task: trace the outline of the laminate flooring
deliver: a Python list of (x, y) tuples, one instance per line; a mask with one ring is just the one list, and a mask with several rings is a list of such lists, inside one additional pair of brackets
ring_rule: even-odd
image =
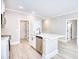
[(50, 59), (78, 59), (78, 53), (77, 40), (76, 39), (72, 39), (74, 40), (70, 40), (69, 42), (63, 42), (59, 40), (58, 43), (58, 51), (59, 53), (55, 56)]
[(42, 59), (42, 56), (38, 53), (32, 48), (31, 47), (26, 40), (21, 40), (21, 43), (17, 45), (11, 45), (10, 55), (10, 59)]
[[(42, 56), (33, 49), (28, 43), (25, 39), (20, 41), (22, 42), (21, 43), (16, 45), (11, 45), (10, 55), (10, 59), (42, 59)], [(59, 41), (58, 42), (58, 49), (59, 53), (55, 56), (50, 59), (78, 59), (78, 49), (76, 40), (71, 40), (71, 41), (66, 43)]]

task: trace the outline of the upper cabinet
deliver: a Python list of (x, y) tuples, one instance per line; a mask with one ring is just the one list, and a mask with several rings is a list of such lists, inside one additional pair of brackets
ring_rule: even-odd
[(36, 34), (40, 34), (42, 31), (42, 27), (41, 23), (42, 25), (42, 20), (40, 18), (36, 17), (36, 19), (32, 20), (32, 33), (36, 35)]
[(2, 15), (5, 11), (5, 1), (3, 0), (1, 0), (1, 13)]
[(35, 34), (33, 35), (40, 34), (42, 31), (42, 19), (38, 17), (34, 16), (30, 16), (32, 17), (29, 17), (29, 31), (30, 33), (28, 34)]

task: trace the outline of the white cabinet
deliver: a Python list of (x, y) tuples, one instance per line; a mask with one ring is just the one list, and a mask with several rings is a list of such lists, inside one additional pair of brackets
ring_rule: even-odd
[(31, 43), (32, 47), (36, 49), (36, 36), (34, 34), (32, 37), (32, 45)]
[[(39, 49), (41, 48), (42, 52), (42, 59), (50, 59), (56, 55), (57, 53), (58, 55), (58, 40), (59, 38), (63, 38), (65, 36), (57, 34), (46, 33), (42, 33), (36, 36), (41, 37), (43, 38), (37, 42), (42, 42), (43, 43), (39, 45), (41, 45)], [(41, 47), (42, 45), (42, 49)], [(41, 40), (42, 40), (43, 41), (41, 41)], [(39, 44), (40, 43), (38, 43), (38, 44)]]
[(5, 4), (4, 0), (1, 0), (1, 13), (2, 15), (5, 11)]
[(33, 35), (33, 33), (30, 37), (29, 43), (32, 47), (36, 49), (36, 35)]
[(30, 45), (34, 48), (36, 48), (36, 35), (42, 32), (42, 20), (40, 18), (36, 17), (33, 19), (28, 19), (30, 20), (29, 23), (29, 41)]
[(1, 59), (9, 59), (9, 40), (8, 42), (9, 38), (10, 37), (1, 37)]
[(46, 39), (43, 39), (43, 59), (50, 59), (56, 55), (57, 53), (58, 55), (58, 39), (53, 39), (53, 37), (50, 38), (50, 37)]

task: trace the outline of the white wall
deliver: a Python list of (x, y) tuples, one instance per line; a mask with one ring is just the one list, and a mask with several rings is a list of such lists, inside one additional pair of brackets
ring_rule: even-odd
[(43, 23), (45, 25), (42, 27), (45, 27), (43, 31), (43, 32), (47, 31), (45, 32), (54, 33), (61, 34), (65, 34), (65, 29), (66, 25), (64, 24), (66, 24), (64, 19), (58, 20), (60, 19), (52, 19), (50, 20), (49, 18), (48, 22), (46, 19)]
[(59, 34), (66, 35), (66, 21), (67, 19), (78, 18), (77, 13), (71, 13), (73, 14), (64, 15), (53, 18), (51, 18), (43, 20), (43, 32), (51, 33), (55, 33)]
[(18, 42), (19, 44), (20, 40), (20, 20), (23, 20), (21, 19), (25, 20), (26, 19), (26, 15), (21, 14), (14, 12), (10, 11), (6, 11), (6, 16), (5, 14), (6, 19), (6, 23), (5, 28), (3, 28), (1, 32), (3, 32), (0, 34), (2, 34), (6, 35), (4, 34), (9, 35), (7, 34), (11, 35), (11, 43), (14, 44), (12, 43), (17, 43)]
[[(20, 20), (26, 20), (29, 21), (29, 38), (34, 31), (33, 30), (37, 27), (43, 23), (40, 23), (41, 20), (40, 17), (34, 16), (30, 14), (22, 14), (22, 13), (19, 13), (14, 11), (10, 11), (8, 10), (6, 11), (6, 15), (5, 16), (6, 17), (6, 25), (5, 25), (5, 28), (2, 28), (1, 34), (4, 34), (5, 35), (6, 34), (6, 35), (11, 35), (12, 37), (11, 37), (11, 44), (16, 44), (20, 42)], [(39, 25), (34, 26), (34, 27), (31, 25), (36, 24), (38, 20)], [(42, 27), (40, 27), (42, 31)], [(33, 20), (34, 20), (34, 21)], [(33, 22), (32, 21), (33, 21)], [(33, 28), (32, 27), (33, 27)], [(30, 38), (29, 39), (30, 39)]]
[(46, 19), (42, 21), (43, 24), (42, 25), (43, 29), (42, 27), (43, 32), (48, 32), (46, 33), (51, 32), (51, 29), (53, 27), (49, 27), (51, 26), (51, 22), (50, 19)]

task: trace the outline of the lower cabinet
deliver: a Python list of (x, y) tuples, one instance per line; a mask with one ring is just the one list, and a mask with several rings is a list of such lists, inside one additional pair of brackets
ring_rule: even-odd
[(9, 38), (7, 37), (1, 37), (1, 59), (9, 59)]
[(31, 39), (31, 46), (36, 49), (36, 36), (33, 35)]

